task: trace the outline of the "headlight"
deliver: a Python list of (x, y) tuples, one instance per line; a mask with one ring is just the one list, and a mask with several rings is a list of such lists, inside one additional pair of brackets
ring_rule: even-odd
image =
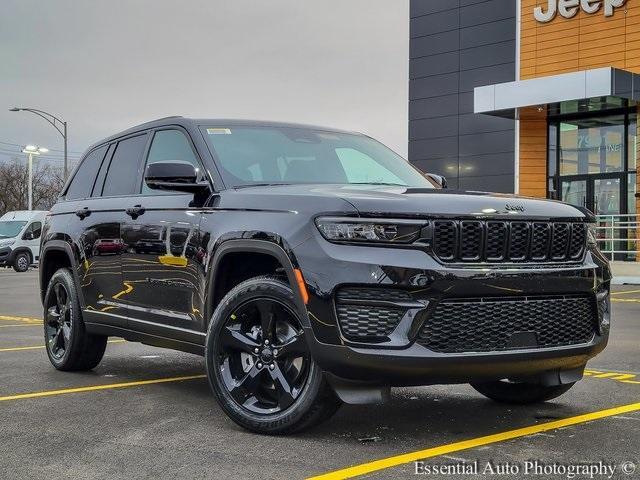
[(321, 217), (316, 219), (316, 224), (324, 239), (335, 242), (352, 242), (391, 243), (406, 244), (411, 243), (420, 238), (421, 228), (428, 223), (424, 221), (405, 220), (369, 219), (330, 217)]
[(587, 237), (587, 245), (590, 247), (598, 247), (597, 236), (597, 232), (596, 225), (594, 224), (589, 224), (588, 226)]
[(0, 240), (0, 247), (6, 247), (11, 245), (15, 243), (15, 239), (10, 239), (8, 240)]

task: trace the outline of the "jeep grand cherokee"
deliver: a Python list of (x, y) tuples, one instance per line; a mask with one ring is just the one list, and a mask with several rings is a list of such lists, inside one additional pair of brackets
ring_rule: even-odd
[(101, 141), (87, 151), (46, 220), (43, 232), (40, 283), (45, 316), (44, 331), (49, 360), (59, 370), (88, 370), (99, 365), (109, 336), (205, 355), (208, 380), (223, 410), (240, 426), (262, 433), (287, 433), (309, 427), (331, 416), (342, 403), (382, 402), (392, 386), (469, 383), (480, 393), (499, 402), (531, 403), (556, 398), (581, 379), (587, 361), (606, 346), (610, 320), (608, 263), (596, 246), (589, 211), (558, 202), (509, 195), (447, 191), (436, 176), (424, 175), (382, 144), (363, 134), (290, 124), (172, 117), (147, 123)]

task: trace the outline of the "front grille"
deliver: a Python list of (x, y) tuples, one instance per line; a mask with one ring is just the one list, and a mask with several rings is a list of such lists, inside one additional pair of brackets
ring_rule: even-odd
[(566, 262), (581, 260), (586, 246), (587, 228), (585, 223), (552, 222), (504, 221), (450, 220), (435, 220), (433, 230), (434, 234), (433, 249), (437, 257), (444, 262)]
[(351, 287), (340, 289), (336, 296), (336, 311), (339, 323), (344, 336), (349, 340), (370, 342), (383, 341), (388, 339), (406, 312), (408, 308), (395, 307), (390, 303), (386, 305), (375, 304), (375, 302), (406, 302), (411, 300), (411, 296), (407, 292), (395, 289)]
[(562, 296), (558, 297), (534, 298), (530, 297), (447, 300), (440, 302), (422, 327), (418, 337), (418, 343), (436, 352), (450, 353), (499, 351), (522, 348), (542, 348), (581, 344), (591, 341), (596, 330), (597, 313), (594, 299), (584, 296), (577, 297)]

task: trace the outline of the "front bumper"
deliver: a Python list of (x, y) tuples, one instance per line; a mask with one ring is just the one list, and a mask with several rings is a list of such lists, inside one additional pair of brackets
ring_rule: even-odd
[(336, 245), (314, 237), (294, 249), (293, 253), (303, 273), (309, 291), (307, 335), (314, 358), (323, 370), (344, 379), (374, 382), (387, 385), (416, 385), (469, 382), (505, 378), (535, 378), (551, 385), (576, 380), (576, 372), (581, 372), (588, 360), (604, 349), (608, 340), (608, 330), (595, 332), (592, 338), (579, 344), (543, 348), (513, 345), (500, 351), (478, 351), (447, 353), (431, 350), (417, 342), (421, 324), (427, 316), (397, 330), (384, 341), (373, 343), (359, 342), (345, 334), (338, 321), (335, 304), (336, 291), (345, 286), (363, 286), (404, 290), (410, 292), (412, 299), (434, 306), (445, 300), (493, 298), (581, 296), (608, 304), (610, 270), (606, 259), (596, 250), (589, 250), (581, 263), (557, 266), (543, 265), (456, 267), (439, 263), (423, 250)]

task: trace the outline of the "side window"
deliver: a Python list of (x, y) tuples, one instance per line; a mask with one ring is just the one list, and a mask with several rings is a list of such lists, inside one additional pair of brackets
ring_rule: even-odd
[(41, 222), (33, 222), (28, 226), (23, 235), (22, 240), (26, 240), (30, 233), (31, 235), (32, 233), (32, 238), (30, 239), (34, 240), (40, 238), (41, 234), (42, 226)]
[(101, 196), (104, 182), (106, 175), (110, 162), (111, 157), (115, 148), (115, 143), (110, 144), (101, 166), (98, 173), (91, 195), (93, 197), (97, 197)]
[(102, 194), (104, 196), (120, 196), (129, 195), (137, 193), (138, 175), (139, 167), (146, 144), (147, 140), (147, 134), (143, 134), (120, 141), (117, 145), (107, 172)]
[(70, 184), (65, 195), (66, 199), (71, 200), (85, 198), (89, 197), (95, 180), (107, 147), (103, 146), (93, 150), (84, 158)]
[(336, 153), (345, 172), (349, 183), (396, 183), (402, 185), (406, 184), (390, 171), (367, 155), (357, 150), (350, 148), (337, 148)]
[[(171, 129), (173, 130), (161, 130), (156, 132), (153, 138), (147, 159), (146, 167), (152, 164), (170, 161), (179, 161), (191, 163), (199, 173), (203, 171), (188, 139), (182, 131)], [(155, 192), (142, 181), (142, 193), (145, 194)]]

